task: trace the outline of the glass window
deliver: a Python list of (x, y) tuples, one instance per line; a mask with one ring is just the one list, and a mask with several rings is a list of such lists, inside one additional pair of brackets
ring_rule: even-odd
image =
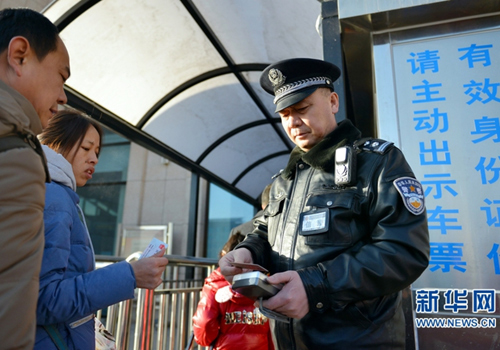
[(251, 220), (255, 213), (255, 208), (247, 202), (233, 195), (214, 184), (210, 184), (210, 192), (208, 216), (208, 229), (206, 255), (209, 258), (219, 258), (219, 252), (228, 239), (231, 229), (247, 221)]
[(118, 223), (122, 222), (122, 217), (130, 149), (130, 142), (126, 139), (115, 133), (103, 127), (103, 140), (99, 160), (92, 179), (88, 181), (86, 185), (77, 189), (77, 192), (80, 198), (80, 206), (84, 212), (94, 248), (96, 254), (105, 255), (115, 255), (116, 235)]

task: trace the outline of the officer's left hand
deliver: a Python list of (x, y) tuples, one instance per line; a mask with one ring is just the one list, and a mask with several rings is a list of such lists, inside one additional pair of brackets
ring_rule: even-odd
[(309, 311), (309, 305), (306, 292), (299, 274), (295, 271), (285, 271), (287, 272), (277, 273), (268, 277), (267, 281), (272, 284), (283, 284), (283, 289), (274, 296), (264, 301), (263, 302), (263, 306), (270, 309), (292, 318), (299, 319), (305, 316)]

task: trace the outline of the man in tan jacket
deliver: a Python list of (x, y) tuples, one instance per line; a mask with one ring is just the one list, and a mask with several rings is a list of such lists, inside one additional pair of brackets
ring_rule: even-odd
[(56, 27), (45, 17), (39, 13), (26, 9), (5, 9), (0, 12), (0, 349), (33, 349), (36, 323), (36, 309), (39, 286), (39, 274), (44, 247), (43, 214), (45, 195), (45, 182), (48, 178), (45, 159), (36, 135), (41, 132), (58, 108), (58, 104), (65, 104), (67, 100), (63, 87), (64, 83), (70, 76), (69, 57), (65, 46), (60, 38)]

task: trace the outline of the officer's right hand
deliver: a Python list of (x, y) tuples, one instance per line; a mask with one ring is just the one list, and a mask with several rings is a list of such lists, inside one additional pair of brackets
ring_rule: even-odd
[(231, 263), (253, 263), (253, 259), (251, 253), (248, 249), (244, 248), (240, 248), (231, 251), (225, 254), (219, 261), (219, 266), (222, 274), (228, 282), (232, 282), (233, 276), (245, 272), (243, 269), (232, 266)]
[(275, 296), (263, 301), (263, 306), (280, 313), (291, 318), (300, 319), (304, 317), (309, 311), (309, 305), (307, 296), (304, 285), (297, 271), (284, 271), (286, 272), (277, 273), (267, 278), (267, 282), (271, 284), (282, 284), (283, 286), (279, 292)]

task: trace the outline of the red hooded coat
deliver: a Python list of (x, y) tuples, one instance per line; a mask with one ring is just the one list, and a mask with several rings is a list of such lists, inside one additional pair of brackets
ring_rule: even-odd
[(193, 329), (196, 342), (204, 347), (214, 344), (214, 350), (274, 350), (268, 320), (254, 305), (254, 301), (232, 290), (229, 282), (224, 279), (218, 268), (206, 279), (202, 291), (202, 295), (193, 319)]

